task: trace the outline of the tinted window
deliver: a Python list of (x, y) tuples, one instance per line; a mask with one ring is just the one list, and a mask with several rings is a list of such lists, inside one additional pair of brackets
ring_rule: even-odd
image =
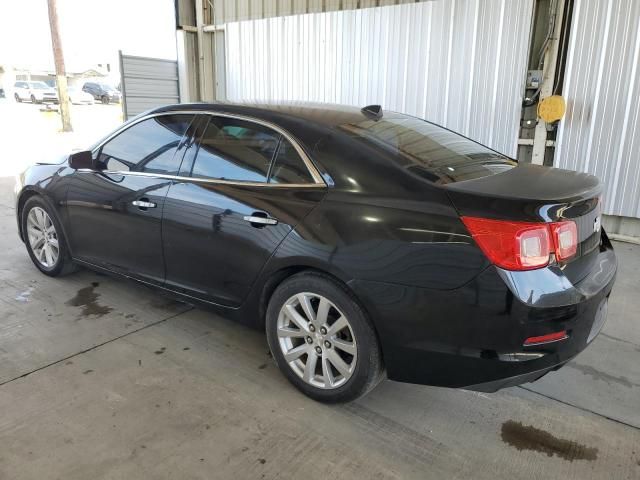
[(178, 145), (186, 132), (192, 119), (192, 115), (164, 115), (147, 119), (132, 126), (104, 145), (100, 152), (99, 159), (105, 166), (107, 170), (116, 171), (138, 171), (165, 174), (177, 174), (180, 165), (181, 155), (175, 155)]
[(207, 126), (201, 138), (198, 152), (192, 170), (192, 176), (200, 178), (206, 178), (256, 182), (266, 182), (269, 169), (280, 135), (266, 127), (254, 123), (241, 120), (221, 117), (211, 117)]
[(447, 183), (472, 179), (492, 175), (512, 168), (517, 164), (508, 158), (460, 135), (428, 122), (413, 117), (390, 114), (377, 121), (367, 120), (357, 123), (340, 125), (341, 129), (362, 141), (380, 150), (391, 157), (405, 169), (435, 183)]
[(270, 183), (296, 184), (313, 183), (313, 179), (303, 160), (290, 142), (283, 137), (279, 146), (269, 179)]

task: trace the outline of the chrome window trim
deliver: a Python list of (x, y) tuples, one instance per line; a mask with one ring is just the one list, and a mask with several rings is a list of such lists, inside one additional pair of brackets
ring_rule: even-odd
[(149, 177), (174, 180), (191, 183), (204, 183), (241, 186), (263, 187), (274, 188), (326, 188), (326, 183), (307, 183), (303, 184), (291, 183), (281, 184), (261, 182), (237, 181), (218, 179), (208, 179), (192, 177), (151, 173), (151, 172), (114, 171), (104, 170), (78, 169), (77, 172), (90, 173), (98, 173), (106, 175), (124, 175)]
[[(327, 187), (326, 183), (309, 157), (294, 136), (279, 126), (270, 122), (250, 116), (233, 114), (208, 110), (176, 110), (149, 114), (123, 125), (103, 140), (91, 150), (92, 154), (96, 153), (107, 143), (121, 133), (140, 122), (159, 116), (187, 114), (195, 116), (201, 114), (241, 120), (255, 123), (271, 129), (280, 134), (292, 144), (304, 163), (315, 182), (301, 184), (291, 183), (281, 184), (275, 183), (242, 181), (218, 179), (207, 179), (188, 176), (157, 174), (148, 172), (114, 171), (105, 170), (100, 172), (108, 174), (144, 176), (206, 183), (226, 184), (231, 185), (285, 188), (296, 187), (310, 188)], [(95, 171), (88, 169), (82, 169), (78, 171)]]

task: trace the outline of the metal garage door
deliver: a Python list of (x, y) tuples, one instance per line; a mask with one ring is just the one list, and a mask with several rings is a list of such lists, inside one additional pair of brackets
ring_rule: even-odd
[(356, 105), (381, 104), (384, 108), (412, 114), (446, 126), (512, 156), (516, 154), (533, 6), (533, 0), (443, 0), (346, 11), (318, 13), (230, 23), (226, 25), (226, 67), (227, 95), (230, 100), (308, 100)]
[(176, 61), (162, 59), (124, 55), (120, 53), (121, 88), (123, 96), (123, 111), (125, 119), (129, 118), (155, 107), (170, 104), (179, 103), (178, 69)]

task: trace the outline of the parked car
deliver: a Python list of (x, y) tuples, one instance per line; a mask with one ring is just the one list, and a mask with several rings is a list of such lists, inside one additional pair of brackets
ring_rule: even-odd
[(115, 103), (119, 103), (121, 98), (120, 92), (114, 88), (108, 85), (103, 83), (91, 82), (86, 82), (81, 89), (85, 92), (91, 94), (96, 101), (100, 101), (104, 104)]
[(68, 87), (68, 93), (71, 104), (87, 104), (94, 105), (94, 97), (91, 95), (75, 87)]
[(617, 267), (615, 253), (601, 225), (601, 184), (594, 176), (517, 162), (433, 123), (373, 106), (362, 108), (306, 104), (264, 105), (194, 104), (161, 107), (132, 119), (92, 148), (59, 161), (33, 166), (19, 178), (16, 212), (21, 237), (35, 266), (49, 277), (71, 272), (76, 264), (132, 279), (266, 330), (269, 347), (279, 367), (292, 384), (311, 397), (325, 402), (350, 401), (372, 389), (384, 376), (397, 381), (488, 391), (532, 381), (570, 361), (592, 341), (604, 324)]
[(45, 83), (41, 81), (17, 81), (14, 85), (14, 97), (17, 102), (28, 101), (32, 103), (58, 103), (58, 95), (56, 90)]

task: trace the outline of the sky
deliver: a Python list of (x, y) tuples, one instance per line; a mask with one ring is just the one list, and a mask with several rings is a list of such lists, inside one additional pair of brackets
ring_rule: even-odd
[[(88, 69), (100, 63), (110, 63), (117, 71), (118, 65), (118, 50), (122, 50), (124, 54), (172, 59), (176, 58), (174, 0), (58, 0), (59, 25), (67, 72), (73, 72)], [(53, 70), (53, 58), (48, 17), (47, 0), (0, 0), (0, 64), (36, 70)]]

